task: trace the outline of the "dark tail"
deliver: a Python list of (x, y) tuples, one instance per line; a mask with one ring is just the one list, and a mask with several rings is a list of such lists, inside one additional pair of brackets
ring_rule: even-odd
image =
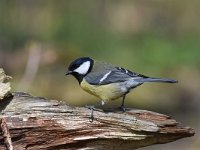
[(173, 79), (161, 78), (155, 78), (147, 77), (149, 78), (145, 78), (135, 79), (135, 81), (142, 82), (159, 82), (172, 83), (177, 83), (178, 81)]

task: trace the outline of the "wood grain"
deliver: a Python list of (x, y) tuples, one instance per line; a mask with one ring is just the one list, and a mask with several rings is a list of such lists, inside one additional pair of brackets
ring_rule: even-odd
[[(1, 107), (1, 119), (4, 119), (9, 130), (13, 146), (15, 150), (34, 150), (43, 149), (47, 150), (66, 149), (114, 149), (118, 150), (127, 149), (134, 149), (150, 145), (170, 142), (181, 138), (193, 136), (195, 131), (189, 127), (185, 127), (173, 119), (166, 115), (144, 110), (140, 110), (130, 109), (124, 113), (120, 112), (112, 112), (94, 111), (94, 117), (95, 117), (93, 122), (89, 122), (90, 110), (83, 107), (72, 107), (56, 100), (49, 100), (44, 98), (32, 96), (26, 93), (13, 93), (13, 97), (7, 98), (1, 106), (6, 105), (5, 107)], [(6, 149), (4, 142), (3, 132), (0, 135), (0, 149), (2, 150)]]

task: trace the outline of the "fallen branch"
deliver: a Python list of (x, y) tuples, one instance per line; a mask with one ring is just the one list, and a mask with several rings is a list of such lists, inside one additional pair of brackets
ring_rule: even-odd
[[(108, 113), (96, 111), (94, 113), (95, 117), (93, 123), (89, 122), (90, 110), (82, 107), (72, 107), (55, 100), (49, 100), (39, 97), (34, 97), (25, 93), (14, 93), (12, 97), (7, 98), (2, 105), (8, 105), (2, 109), (1, 119), (4, 119), (9, 129), (13, 144), (14, 149), (21, 150), (25, 149), (32, 150), (45, 149), (49, 150), (62, 149), (77, 149), (81, 148), (90, 149), (134, 149), (150, 145), (170, 142), (181, 138), (193, 136), (194, 134), (194, 130), (188, 127), (184, 127), (173, 119), (166, 115), (144, 110), (130, 110), (124, 113), (118, 112), (110, 112)], [(0, 149), (3, 150), (5, 149), (3, 133), (0, 134)]]

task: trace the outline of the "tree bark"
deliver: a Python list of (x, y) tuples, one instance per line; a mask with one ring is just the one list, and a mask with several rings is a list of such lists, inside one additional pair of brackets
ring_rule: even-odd
[[(144, 110), (139, 110), (131, 109), (125, 112), (112, 112), (94, 111), (94, 121), (89, 123), (90, 110), (83, 107), (72, 107), (56, 100), (49, 100), (44, 98), (32, 96), (26, 93), (13, 93), (13, 96), (7, 97), (4, 100), (0, 101), (1, 117), (0, 150), (8, 149), (11, 144), (15, 150), (34, 150), (43, 149), (47, 150), (66, 149), (114, 149), (118, 150), (125, 149), (134, 149), (155, 144), (167, 143), (181, 138), (193, 136), (195, 131), (189, 127), (184, 127), (173, 119), (166, 115)], [(9, 143), (9, 137), (10, 139), (10, 144)]]
[(10, 82), (9, 81), (12, 77), (6, 75), (3, 69), (4, 68), (0, 68), (0, 101), (10, 94), (11, 87), (10, 86)]

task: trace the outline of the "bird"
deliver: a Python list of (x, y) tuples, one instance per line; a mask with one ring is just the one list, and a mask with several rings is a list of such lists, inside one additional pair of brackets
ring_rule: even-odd
[[(148, 77), (148, 76), (140, 74), (118, 66), (102, 61), (95, 60), (89, 57), (80, 57), (71, 62), (66, 71), (65, 75), (71, 75), (75, 77), (78, 81), (81, 88), (88, 93), (97, 97), (101, 100), (101, 105), (103, 105), (109, 101), (115, 100), (121, 97), (122, 97), (122, 102), (119, 108), (123, 111), (125, 111), (124, 105), (124, 101), (127, 94), (133, 89), (147, 82), (154, 82), (173, 83), (177, 83), (178, 81), (173, 79), (163, 78)], [(89, 108), (92, 110), (91, 115), (92, 121), (93, 119), (93, 113), (94, 107)]]

